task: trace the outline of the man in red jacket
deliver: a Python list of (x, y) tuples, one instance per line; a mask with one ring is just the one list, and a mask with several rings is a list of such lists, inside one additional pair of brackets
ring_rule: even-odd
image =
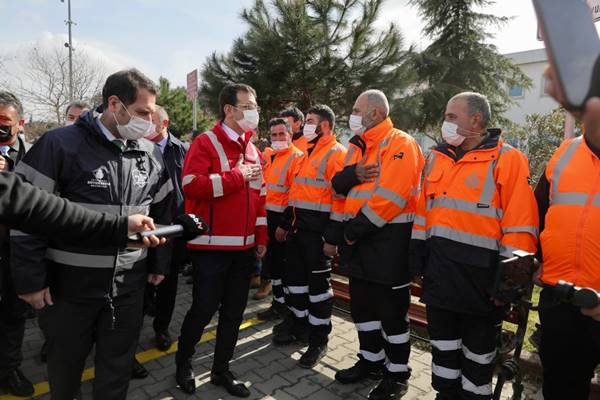
[(267, 235), (265, 203), (265, 189), (259, 152), (250, 141), (252, 130), (258, 126), (259, 117), (255, 89), (243, 84), (232, 84), (224, 87), (219, 96), (220, 120), (212, 129), (199, 135), (192, 144), (184, 163), (182, 180), (186, 212), (198, 215), (208, 222), (211, 230), (208, 235), (203, 235), (188, 243), (193, 266), (193, 303), (183, 322), (176, 358), (176, 380), (185, 393), (195, 392), (195, 383), (191, 360), (195, 352), (194, 347), (201, 337), (204, 329), (218, 309), (219, 318), (211, 379), (211, 383), (225, 387), (230, 394), (240, 397), (247, 397), (251, 394), (245, 385), (237, 381), (229, 370), (229, 362), (233, 354), (247, 301), (250, 280), (256, 257), (262, 258), (266, 254)]

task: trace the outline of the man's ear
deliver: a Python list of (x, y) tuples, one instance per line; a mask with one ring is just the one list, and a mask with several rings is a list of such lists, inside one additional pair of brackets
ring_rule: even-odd
[(170, 121), (167, 119), (165, 119), (162, 124), (163, 126), (163, 128), (168, 128)]

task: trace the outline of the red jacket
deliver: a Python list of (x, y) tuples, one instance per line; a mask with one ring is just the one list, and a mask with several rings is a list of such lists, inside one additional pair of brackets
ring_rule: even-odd
[(251, 248), (257, 245), (267, 245), (265, 200), (266, 188), (262, 174), (259, 180), (245, 182), (241, 171), (235, 166), (239, 163), (261, 165), (261, 156), (256, 147), (250, 142), (251, 132), (244, 134), (245, 150), (239, 142), (230, 139), (219, 121), (212, 129), (198, 136), (191, 145), (184, 162), (182, 180), (186, 213), (192, 213), (201, 216), (209, 225), (210, 233), (188, 242), (188, 248), (196, 250), (242, 250)]

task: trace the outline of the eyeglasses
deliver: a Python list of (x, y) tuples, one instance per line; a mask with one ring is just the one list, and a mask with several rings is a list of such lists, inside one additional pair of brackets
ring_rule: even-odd
[(260, 113), (261, 109), (261, 108), (255, 105), (249, 104), (241, 104), (237, 106), (235, 106), (233, 107), (243, 111), (248, 110), (255, 110)]

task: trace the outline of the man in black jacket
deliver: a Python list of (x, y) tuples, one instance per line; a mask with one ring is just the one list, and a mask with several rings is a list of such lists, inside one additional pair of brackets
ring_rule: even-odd
[[(34, 390), (32, 383), (27, 379), (19, 368), (23, 358), (21, 349), (24, 337), (26, 319), (30, 310), (28, 305), (18, 298), (11, 278), (9, 262), (10, 258), (10, 247), (7, 240), (0, 247), (0, 293), (2, 297), (0, 301), (0, 387), (14, 395), (21, 396), (29, 396), (33, 394)], [(16, 165), (24, 156), (30, 146), (18, 132), (23, 126), (23, 108), (21, 102), (10, 92), (0, 91), (0, 170), (10, 172), (14, 171)]]
[[(155, 333), (155, 343), (157, 348), (162, 351), (166, 351), (171, 347), (172, 339), (168, 331), (174, 310), (177, 290), (179, 268), (185, 263), (187, 254), (186, 241), (176, 238), (173, 242), (170, 270), (164, 281), (154, 289), (153, 285), (148, 287), (151, 297), (155, 297), (156, 310), (153, 325)], [(155, 128), (154, 132), (146, 138), (153, 142), (160, 150), (173, 185), (173, 200), (171, 214), (171, 221), (184, 213), (184, 200), (182, 188), (182, 169), (185, 156), (189, 146), (181, 141), (168, 131), (169, 117), (164, 108), (157, 106), (152, 118)]]
[[(85, 360), (92, 346), (96, 344), (94, 394), (94, 399), (125, 399), (142, 318), (143, 295), (146, 281), (159, 284), (170, 266), (170, 251), (168, 246), (148, 250), (120, 249), (114, 245), (100, 248), (68, 244), (58, 236), (47, 242), (37, 237), (20, 235), (11, 239), (13, 261), (11, 265), (17, 293), (29, 302), (53, 305), (44, 310), (48, 340), (48, 373), (52, 398), (71, 399), (77, 395)], [(170, 223), (172, 184), (163, 163), (160, 151), (148, 141), (140, 139), (152, 130), (151, 116), (155, 108), (156, 89), (153, 83), (136, 69), (117, 72), (108, 78), (103, 89), (103, 114), (96, 118), (91, 112), (83, 114), (73, 125), (48, 132), (37, 141), (16, 170), (34, 184), (94, 210), (126, 215), (137, 213), (148, 214), (160, 223)]]

